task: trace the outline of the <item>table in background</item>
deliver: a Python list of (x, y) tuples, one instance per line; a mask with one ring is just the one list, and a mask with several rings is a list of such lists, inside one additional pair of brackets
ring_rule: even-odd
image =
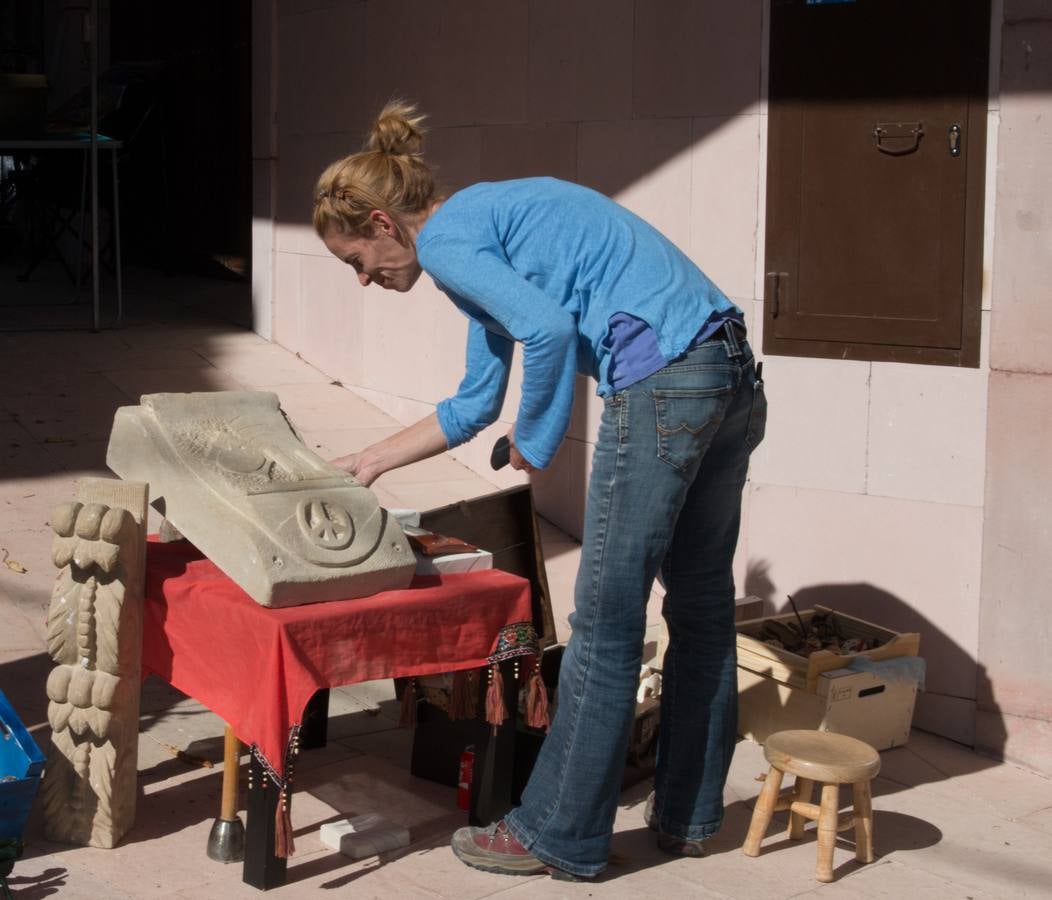
[[(83, 244), (84, 217), (86, 209), (86, 185), (88, 165), (92, 144), (89, 136), (57, 136), (32, 139), (18, 139), (0, 138), (0, 155), (12, 155), (36, 151), (78, 151), (85, 154), (82, 181), (81, 212), (81, 230), (77, 238)], [(115, 248), (115, 269), (117, 308), (117, 321), (121, 320), (123, 313), (123, 298), (119, 211), (119, 198), (117, 152), (123, 148), (123, 143), (100, 135), (96, 145), (99, 151), (110, 151), (111, 160), (113, 205), (112, 213)], [(91, 241), (92, 255), (93, 288), (92, 292), (94, 329), (98, 331), (100, 322), (99, 257), (98, 241), (93, 236)], [(93, 196), (92, 201), (93, 219), (97, 214), (98, 198)], [(78, 266), (77, 278), (79, 287), (80, 270)]]

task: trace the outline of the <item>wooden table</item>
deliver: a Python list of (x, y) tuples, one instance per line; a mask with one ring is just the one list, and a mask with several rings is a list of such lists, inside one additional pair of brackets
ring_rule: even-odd
[[(275, 854), (275, 816), (295, 743), (304, 749), (325, 744), (328, 687), (382, 678), (410, 677), (487, 667), (499, 635), (511, 624), (530, 621), (530, 589), (527, 580), (496, 570), (418, 579), (407, 589), (364, 598), (277, 609), (259, 606), (187, 542), (168, 544), (149, 542), (143, 622), (143, 674), (155, 674), (197, 700), (228, 722), (236, 737), (251, 748), (250, 779), (255, 788), (248, 793), (243, 881), (264, 890), (285, 883), (287, 860)], [(513, 714), (500, 728), (478, 728), (470, 821), (488, 823), (510, 809), (515, 727)], [(511, 672), (514, 660), (503, 659), (506, 708), (516, 710), (518, 686)], [(481, 694), (487, 679), (479, 678)]]

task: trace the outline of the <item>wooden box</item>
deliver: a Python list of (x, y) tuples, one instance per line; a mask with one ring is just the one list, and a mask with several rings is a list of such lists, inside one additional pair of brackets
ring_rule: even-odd
[(530, 580), (533, 620), (542, 649), (556, 642), (555, 628), (540, 536), (530, 487), (523, 485), (420, 513), (420, 526), (432, 532), (458, 538), (490, 552), (493, 557), (492, 566)]
[[(907, 742), (917, 690), (916, 684), (883, 678), (876, 672), (849, 668), (853, 657), (866, 657), (874, 662), (918, 654), (920, 636), (916, 633), (898, 633), (858, 618), (836, 612), (837, 622), (843, 636), (881, 640), (879, 647), (846, 656), (829, 651), (816, 651), (808, 657), (764, 643), (759, 636), (768, 617), (739, 622), (737, 640), (739, 705), (739, 734), (761, 743), (773, 732), (789, 729), (809, 729), (826, 730), (859, 738), (882, 750)], [(800, 613), (805, 625), (814, 611), (831, 612), (827, 608), (817, 607)], [(796, 623), (795, 614), (769, 617), (787, 623)]]

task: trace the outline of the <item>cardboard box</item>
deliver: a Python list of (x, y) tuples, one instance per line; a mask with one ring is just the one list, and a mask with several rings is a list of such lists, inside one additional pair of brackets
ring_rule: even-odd
[(762, 745), (770, 734), (786, 729), (810, 729), (833, 732), (857, 738), (882, 751), (908, 742), (917, 689), (915, 684), (885, 681), (872, 672), (847, 669), (836, 669), (819, 675), (815, 694), (738, 666), (739, 709), (738, 733)]
[[(834, 613), (843, 636), (880, 640), (878, 647), (847, 656), (823, 650), (806, 657), (764, 643), (760, 636), (764, 623), (771, 619), (794, 624), (795, 613), (740, 622), (737, 627), (739, 710), (739, 734), (761, 743), (775, 731), (790, 729), (816, 729), (845, 734), (865, 741), (880, 750), (904, 744), (908, 739), (917, 690), (915, 683), (886, 678), (875, 672), (849, 668), (853, 658), (863, 657), (875, 662), (918, 655), (920, 636), (915, 633), (898, 633), (866, 621), (838, 612)], [(830, 612), (825, 606), (800, 612), (805, 625), (815, 611)]]

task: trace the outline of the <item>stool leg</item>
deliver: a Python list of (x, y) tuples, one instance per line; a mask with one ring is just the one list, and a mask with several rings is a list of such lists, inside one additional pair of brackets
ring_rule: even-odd
[[(795, 782), (794, 801), (809, 803), (812, 798), (814, 780), (797, 777)], [(804, 828), (807, 820), (805, 816), (794, 812), (790, 812), (790, 820), (788, 836), (791, 840), (801, 840), (804, 836)]]
[(772, 765), (769, 771), (761, 791), (758, 797), (747, 836), (742, 849), (747, 856), (754, 857), (759, 856), (761, 843), (772, 818), (783, 778), (783, 772)]
[(821, 798), (817, 840), (818, 854), (816, 872), (816, 879), (820, 882), (833, 882), (833, 853), (836, 841), (839, 809), (839, 788), (837, 784), (823, 783), (821, 789)]
[(865, 781), (853, 784), (856, 854), (856, 860), (863, 863), (871, 863), (874, 859), (872, 844), (872, 809), (870, 781)]

